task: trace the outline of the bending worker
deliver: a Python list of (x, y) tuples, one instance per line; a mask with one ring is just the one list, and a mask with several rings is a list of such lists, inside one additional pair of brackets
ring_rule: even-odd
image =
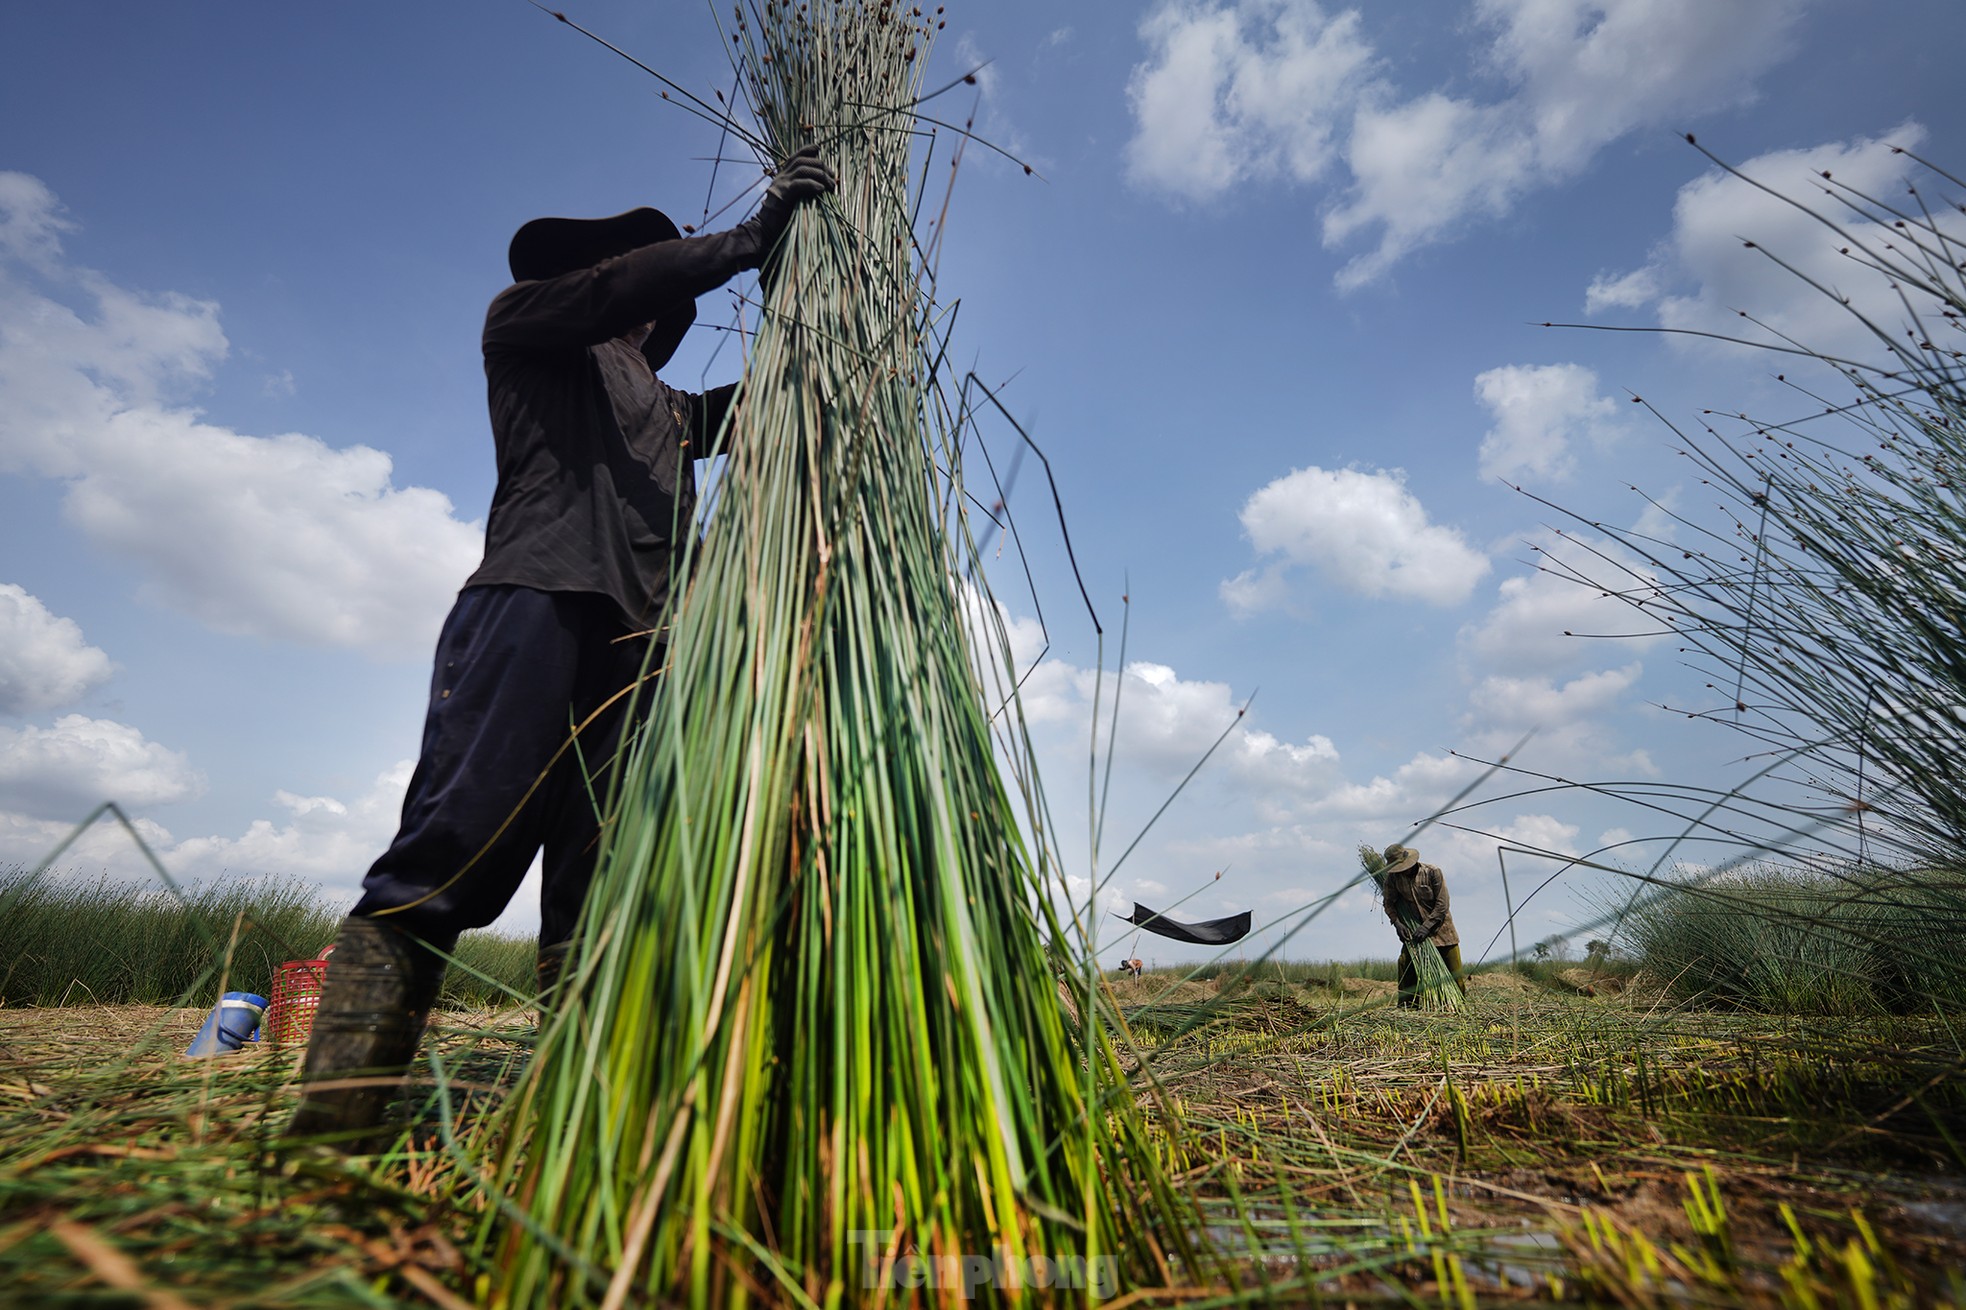
[(1418, 973), (1410, 954), (1414, 945), (1431, 940), (1458, 983), (1463, 973), (1458, 934), (1449, 907), (1449, 897), (1442, 871), (1438, 867), (1420, 863), (1416, 850), (1396, 844), (1385, 848), (1383, 907), (1403, 943), (1398, 960), (1398, 1004), (1403, 1007), (1418, 1006)]
[(493, 922), (543, 847), (540, 982), (550, 987), (574, 930), (597, 857), (599, 828), (593, 797), (608, 795), (607, 771), (624, 733), (633, 684), (663, 661), (661, 624), (673, 590), (672, 564), (696, 522), (694, 465), (721, 427), (734, 387), (697, 395), (671, 388), (657, 377), (695, 320), (695, 300), (743, 271), (762, 267), (801, 204), (833, 188), (833, 178), (810, 146), (780, 167), (754, 216), (729, 232), (685, 238), (669, 218), (648, 207), (601, 219), (540, 218), (522, 226), (509, 245), (512, 284), (491, 301), (482, 337), (497, 473), (482, 565), (466, 582), (439, 636), (419, 762), (407, 789), (398, 836), (366, 874), (361, 898), (340, 928), (305, 1056), (302, 1103), (289, 1134), (369, 1148), (412, 1058), (458, 934)]

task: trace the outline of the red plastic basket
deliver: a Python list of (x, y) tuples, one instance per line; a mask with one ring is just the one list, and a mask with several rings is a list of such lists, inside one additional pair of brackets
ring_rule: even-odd
[(279, 1044), (304, 1043), (308, 1037), (319, 1002), (328, 962), (325, 958), (284, 962), (278, 968), (266, 1017), (266, 1031), (272, 1041)]

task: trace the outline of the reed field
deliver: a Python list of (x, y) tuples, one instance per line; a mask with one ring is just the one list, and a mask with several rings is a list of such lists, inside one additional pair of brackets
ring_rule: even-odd
[[(1641, 972), (1587, 996), (1500, 968), (1472, 972), (1463, 1011), (1394, 1011), (1391, 980), (1341, 974), (1338, 987), (1273, 979), (1230, 988), (1168, 969), (1110, 983), (1116, 1014), (1179, 1121), (1150, 1120), (1147, 1139), (1227, 1258), (1213, 1304), (1477, 1304), (1931, 1305), (1963, 1302), (1966, 1261), (1966, 1090), (1955, 1036), (1961, 1015), (1804, 1018), (1680, 1004)], [(0, 1009), (0, 1284), (18, 1305), (459, 1305), (490, 1301), (505, 1273), (496, 1253), (473, 1242), (488, 1202), (481, 1186), (490, 1103), (514, 1086), (538, 1034), (530, 1010), (442, 1014), (421, 1077), (415, 1151), (374, 1161), (283, 1160), (271, 1138), (291, 1106), (295, 1052), (266, 1048), (211, 1060), (179, 1059), (201, 1008), (72, 1006)], [(888, 1304), (968, 1304), (955, 1287), (888, 1290)], [(1136, 1304), (1195, 1304), (1193, 1286), (1146, 1294)]]
[[(268, 995), (280, 962), (315, 959), (331, 942), (341, 914), (318, 902), (314, 887), (290, 880), (231, 881), (184, 890), (133, 888), (127, 883), (69, 877), (32, 879), (28, 869), (0, 870), (0, 1007), (95, 1004), (186, 1005), (228, 989)], [(446, 975), (445, 1002), (460, 1008), (505, 1005), (530, 995), (536, 947), (531, 939), (469, 932), (456, 945), (457, 966)]]
[[(1436, 1004), (1397, 1009), (1395, 962), (1234, 955), (1122, 976), (1101, 966), (1092, 914), (1062, 870), (1001, 624), (994, 625), (962, 468), (984, 398), (946, 370), (951, 346), (919, 230), (935, 150), (977, 143), (936, 116), (922, 69), (938, 20), (915, 7), (831, 2), (719, 9), (744, 110), (665, 89), (767, 165), (817, 140), (840, 186), (799, 211), (746, 318), (747, 367), (730, 419), (731, 462), (692, 556), (646, 721), (604, 797), (602, 858), (560, 997), (535, 1005), (531, 942), (477, 935), (460, 942), (391, 1150), (353, 1159), (284, 1144), (300, 1050), (264, 1042), (206, 1060), (182, 1054), (221, 988), (263, 991), (280, 961), (316, 955), (335, 925), (308, 887), (261, 880), (149, 891), (42, 870), (0, 870), (0, 1304), (109, 1307), (1226, 1306), (1253, 1305), (1966, 1306), (1966, 799), (1954, 761), (1966, 743), (1966, 522), (1949, 471), (1966, 458), (1966, 390), (1956, 342), (1882, 331), (1887, 365), (1821, 360), (1859, 399), (1831, 414), (1865, 444), (1767, 423), (1685, 442), (1739, 516), (1684, 528), (1700, 546), (1628, 536), (1575, 575), (1673, 626), (1728, 703), (1708, 709), (1720, 751), (1743, 732), (1773, 761), (1736, 789), (1543, 779), (1506, 760), (1424, 825), (1461, 825), (1512, 787), (1628, 802), (1658, 837), (1649, 865), (1531, 851), (1592, 882), (1583, 922), (1551, 938), (1467, 950), (1462, 984), (1428, 943), (1413, 958)], [(1830, 189), (1825, 218), (1944, 335), (1966, 319), (1952, 220)], [(1371, 887), (1378, 850), (1308, 876), (1333, 893)]]
[(1860, 1015), (1966, 1009), (1966, 963), (1957, 952), (1920, 950), (1927, 941), (1953, 939), (1966, 924), (1966, 876), (1943, 870), (1867, 870), (1841, 873), (1764, 867), (1648, 903), (1626, 918), (1621, 935), (1650, 974), (1667, 980), (1676, 998), (1774, 1013)]

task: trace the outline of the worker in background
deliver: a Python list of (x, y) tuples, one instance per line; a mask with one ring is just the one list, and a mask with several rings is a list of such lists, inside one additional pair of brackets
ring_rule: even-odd
[[(696, 522), (695, 460), (710, 454), (735, 388), (692, 395), (657, 378), (695, 319), (695, 299), (768, 259), (800, 206), (833, 188), (834, 178), (810, 146), (779, 168), (754, 216), (730, 231), (686, 238), (663, 213), (648, 207), (601, 219), (539, 218), (520, 227), (508, 250), (513, 283), (491, 301), (482, 338), (497, 469), (483, 562), (463, 587), (439, 636), (419, 762), (407, 789), (398, 836), (366, 874), (361, 898), (340, 928), (305, 1056), (301, 1106), (288, 1132), (362, 1150), (387, 1141), (376, 1133), (412, 1059), (457, 935), (495, 920), (542, 849), (541, 990), (555, 982), (598, 857), (598, 814), (632, 702), (646, 707), (650, 688), (635, 685), (664, 660), (662, 622), (676, 584), (672, 568)], [(366, 1086), (318, 1086), (369, 1075)]]
[(1417, 851), (1394, 843), (1384, 851), (1383, 906), (1402, 943), (1398, 961), (1398, 1004), (1403, 1007), (1418, 1007), (1417, 971), (1410, 954), (1415, 945), (1431, 940), (1458, 983), (1463, 975), (1458, 933), (1449, 908), (1449, 896), (1441, 868), (1420, 863)]

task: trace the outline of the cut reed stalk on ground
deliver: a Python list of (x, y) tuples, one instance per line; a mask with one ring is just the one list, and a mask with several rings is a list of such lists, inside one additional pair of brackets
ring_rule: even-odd
[[(732, 462), (672, 625), (667, 665), (619, 790), (578, 944), (572, 993), (544, 1036), (531, 1078), (513, 1101), (506, 1175), (522, 1215), (500, 1212), (487, 1228), (509, 1277), (493, 1296), (505, 1305), (858, 1301), (875, 1295), (897, 1257), (982, 1258), (1004, 1303), (1054, 1297), (1016, 1280), (1065, 1270), (1136, 1285), (1195, 1275), (1194, 1226), (1161, 1171), (1102, 1021), (1077, 1024), (1060, 1001), (1061, 958), (1046, 943), (1067, 941), (999, 774), (956, 584), (967, 536), (945, 537), (936, 517), (959, 467), (922, 342), (927, 306), (913, 254), (909, 161), (928, 22), (886, 3), (755, 7), (738, 18), (734, 46), (767, 159), (817, 139), (839, 180), (838, 193), (801, 210), (778, 255), (728, 433)], [(1101, 1015), (1109, 1002), (1075, 974), (1076, 1013)]]

